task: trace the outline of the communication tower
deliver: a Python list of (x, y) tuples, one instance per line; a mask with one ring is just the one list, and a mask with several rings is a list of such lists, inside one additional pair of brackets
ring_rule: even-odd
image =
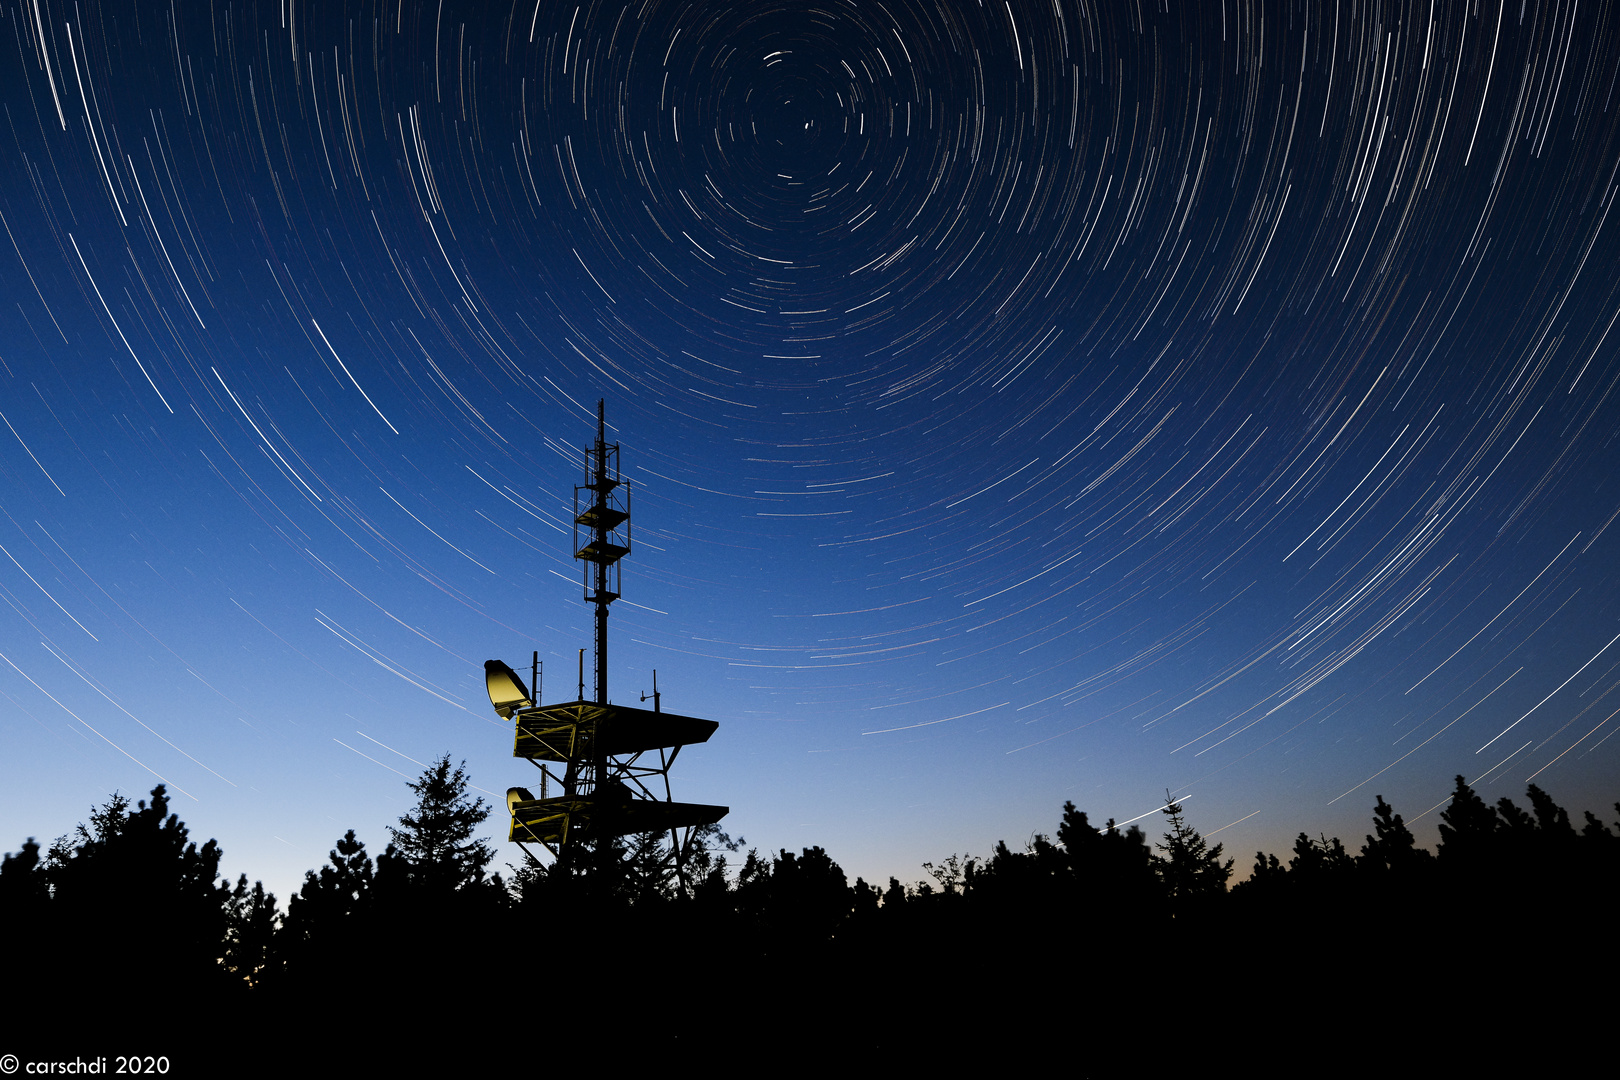
[(621, 476), (618, 444), (605, 442), (605, 404), (599, 400), (597, 440), (584, 453), (585, 482), (574, 488), (574, 557), (582, 563), (585, 599), (595, 608), (594, 701), (585, 698), (584, 650), (580, 649), (579, 700), (549, 705), (540, 704), (540, 664), (536, 651), (531, 672), (532, 693), (515, 671), (500, 660), (485, 661), (486, 688), (498, 716), (516, 721), (514, 756), (526, 759), (540, 769), (540, 798), (524, 787), (511, 787), (506, 796), (511, 819), (509, 838), (533, 856), (527, 845), (537, 843), (559, 858), (569, 845), (633, 834), (669, 831), (672, 856), (679, 871), (698, 828), (720, 821), (729, 807), (672, 801), (668, 772), (683, 746), (706, 742), (719, 725), (714, 721), (661, 712), (655, 674), (654, 710), (612, 704), (607, 693), (607, 632), (609, 605), (620, 596), (619, 561), (631, 551), (629, 485)]

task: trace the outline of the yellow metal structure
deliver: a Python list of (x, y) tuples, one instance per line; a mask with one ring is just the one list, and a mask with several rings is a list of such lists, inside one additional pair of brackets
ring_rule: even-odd
[[(669, 798), (668, 771), (683, 745), (705, 742), (718, 727), (717, 721), (582, 700), (515, 710), (514, 757), (564, 765), (563, 785), (574, 794), (538, 798), (509, 797), (512, 824), (509, 838), (516, 842), (537, 842), (554, 849), (574, 838), (671, 830), (715, 823), (728, 812), (728, 807), (674, 802)], [(604, 761), (604, 782), (599, 785), (583, 766), (598, 760)], [(663, 780), (663, 799), (647, 785)]]

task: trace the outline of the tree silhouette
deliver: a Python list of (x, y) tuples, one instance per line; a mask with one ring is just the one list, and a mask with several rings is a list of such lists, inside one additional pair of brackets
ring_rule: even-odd
[(1246, 892), (1272, 890), (1283, 887), (1286, 880), (1288, 871), (1283, 867), (1276, 855), (1257, 850), (1255, 856), (1255, 864), (1249, 879), (1234, 886), (1234, 893), (1241, 889)]
[[(1608, 826), (1591, 811), (1584, 811), (1585, 824), (1581, 831), (1581, 836), (1592, 844), (1600, 846), (1620, 843), (1620, 836), (1610, 831)], [(1620, 811), (1620, 803), (1615, 808)]]
[(275, 895), (265, 892), (262, 882), (256, 882), (250, 891), (247, 885), (247, 874), (242, 874), (228, 901), (224, 958), (220, 961), (225, 971), (249, 986), (256, 986), (276, 974), (276, 937), (280, 921)]
[(217, 983), (232, 894), (229, 882), (217, 882), (221, 850), (213, 839), (198, 847), (177, 815), (170, 814), (165, 786), (159, 785), (131, 810), (128, 799), (116, 793), (71, 834), (53, 843), (43, 871), (55, 894), (50, 904), (58, 966), (64, 971), (101, 972), (110, 979), (162, 973), (181, 987), (200, 993)]
[[(1470, 961), (1485, 938), (1502, 943), (1515, 979), (1533, 977), (1545, 922), (1504, 919), (1503, 912), (1553, 910), (1612, 894), (1620, 884), (1620, 837), (1590, 813), (1580, 834), (1548, 795), (1531, 785), (1528, 812), (1505, 799), (1491, 808), (1462, 781), (1442, 822), (1448, 857), (1433, 861), (1381, 795), (1359, 860), (1334, 839), (1299, 835), (1290, 865), (1258, 853), (1253, 879), (1226, 896), (1232, 862), (1199, 834), (1173, 799), (1164, 809), (1170, 825), (1155, 853), (1138, 828), (1098, 830), (1069, 802), (1054, 836), (1034, 835), (1021, 853), (1000, 842), (985, 861), (955, 855), (923, 866), (932, 883), (848, 886), (842, 869), (819, 846), (771, 857), (750, 850), (733, 882), (722, 854), (740, 848), (715, 827), (702, 833), (688, 863), (695, 889), (668, 890), (660, 837), (616, 838), (521, 872), (523, 903), (512, 906), (487, 870), (490, 845), (473, 836), (490, 811), (470, 793), (465, 770), (440, 758), (409, 786), (417, 799), (375, 865), (352, 830), (337, 842), (326, 865), (308, 873), (284, 920), (261, 884), (218, 882), (218, 845), (191, 843), (161, 786), (138, 805), (116, 794), (45, 855), (32, 839), (0, 863), (0, 915), (14, 931), (0, 955), (27, 977), (40, 1015), (96, 978), (162, 988), (98, 1021), (98, 1030), (151, 1030), (153, 1022), (228, 1025), (250, 1015), (274, 1030), (299, 1030), (311, 1015), (335, 1015), (381, 993), (447, 1017), (458, 987), (507, 979), (512, 945), (546, 929), (547, 970), (563, 974), (576, 1001), (614, 1001), (613, 1009), (573, 1014), (569, 1022), (621, 1047), (674, 1028), (694, 1029), (723, 1008), (737, 1030), (774, 1034), (781, 1014), (815, 1025), (821, 1045), (856, 1051), (898, 1046), (893, 1009), (857, 1014), (808, 971), (833, 972), (848, 986), (883, 986), (898, 971), (934, 970), (942, 942), (960, 943), (942, 987), (1009, 987), (989, 995), (938, 994), (906, 1020), (905, 1040), (945, 1040), (974, 1025), (1044, 1030), (1160, 990), (1157, 973), (1184, 960), (1193, 943), (1268, 957), (1222, 976), (1225, 1001), (1288, 1007), (1329, 955), (1376, 956), (1392, 977), (1410, 982)], [(651, 957), (682, 978), (680, 994), (625, 995)], [(1356, 1008), (1367, 984), (1349, 981), (1327, 999), (1337, 1011)], [(1055, 997), (1037, 990), (1082, 969), (1088, 978)], [(1600, 934), (1585, 949), (1599, 964), (1615, 951)], [(1412, 919), (1411, 911), (1443, 911), (1442, 919)], [(1332, 944), (1316, 944), (1323, 926), (1334, 927)], [(1021, 942), (1004, 946), (1009, 926)]]
[(711, 823), (696, 829), (686, 857), (684, 870), (687, 882), (687, 891), (690, 896), (716, 899), (725, 895), (730, 887), (727, 879), (728, 863), (725, 852), (736, 853), (746, 841), (741, 837), (733, 839), (716, 824)]
[(1560, 841), (1571, 840), (1576, 836), (1566, 811), (1555, 804), (1551, 798), (1535, 784), (1529, 784), (1527, 793), (1536, 817), (1539, 830), (1548, 838), (1555, 838)]
[[(47, 884), (39, 870), (41, 862), (40, 847), (33, 837), (29, 837), (22, 846), (22, 850), (14, 855), (7, 852), (0, 863), (0, 916), (10, 916), (43, 901), (48, 895)], [(21, 925), (20, 921), (11, 925)]]
[(1498, 814), (1487, 806), (1466, 782), (1464, 776), (1458, 774), (1455, 779), (1456, 785), (1450, 806), (1441, 813), (1439, 855), (1442, 860), (1469, 862), (1479, 861), (1487, 857), (1499, 826)]
[(1234, 860), (1220, 861), (1224, 845), (1208, 848), (1203, 838), (1185, 819), (1180, 805), (1170, 798), (1167, 791), (1167, 804), (1162, 811), (1170, 820), (1170, 831), (1164, 834), (1164, 843), (1156, 846), (1164, 853), (1157, 861), (1158, 871), (1172, 903), (1181, 906), (1204, 901), (1211, 897), (1224, 895)]
[(1368, 835), (1361, 851), (1359, 865), (1367, 871), (1403, 873), (1430, 859), (1428, 851), (1416, 847), (1414, 837), (1401, 815), (1395, 814), (1391, 806), (1379, 794), (1376, 798), (1374, 817), (1375, 835)]
[(369, 916), (373, 906), (374, 864), (352, 828), (337, 842), (321, 871), (307, 871), (299, 892), (290, 898), (287, 915), (283, 918), (278, 946), (290, 972), (307, 983), (326, 978), (329, 971), (343, 964), (353, 964), (357, 955), (370, 946), (372, 927)]
[(389, 827), (394, 852), (412, 882), (435, 892), (450, 892), (486, 883), (485, 872), (495, 853), (486, 840), (473, 838), (476, 830), (489, 816), (491, 811), (481, 798), (469, 798), (465, 762), (452, 768), (447, 754), (426, 768), (420, 778), (407, 785), (418, 798), (414, 807), (399, 819), (399, 827)]
[(1501, 820), (1498, 825), (1499, 831), (1506, 833), (1510, 838), (1521, 841), (1533, 836), (1538, 830), (1537, 822), (1530, 813), (1520, 808), (1507, 797), (1502, 797), (1497, 804), (1497, 811)]
[(452, 765), (448, 754), (430, 763), (416, 780), (406, 783), (416, 801), (389, 831), (392, 841), (376, 860), (367, 901), (356, 935), (325, 938), (326, 963), (333, 963), (332, 949), (351, 949), (369, 969), (368, 975), (384, 985), (414, 985), (438, 993), (458, 980), (476, 980), (491, 975), (503, 944), (504, 910), (510, 901), (500, 876), (485, 873), (495, 854), (489, 842), (474, 835), (492, 812), (483, 799), (471, 796), (465, 764)]
[(854, 898), (842, 868), (819, 846), (806, 848), (797, 856), (785, 849), (768, 865), (751, 849), (739, 878), (737, 892), (740, 911), (752, 918), (763, 937), (767, 951), (780, 948), (807, 948), (827, 942), (853, 910)]
[(1293, 849), (1294, 855), (1289, 864), (1289, 873), (1299, 881), (1322, 881), (1343, 876), (1352, 870), (1354, 863), (1338, 838), (1327, 839), (1324, 835), (1315, 841), (1302, 831), (1296, 839)]
[(329, 909), (332, 916), (340, 918), (352, 916), (363, 908), (368, 900), (374, 872), (373, 865), (363, 843), (351, 828), (329, 853), (329, 864), (322, 867), (318, 875), (313, 871), (307, 871), (300, 893), (289, 903), (289, 924), (297, 920), (299, 913), (309, 908)]
[(957, 896), (964, 887), (971, 888), (977, 869), (978, 861), (973, 858), (953, 854), (936, 865), (931, 862), (926, 862), (921, 865), (937, 883), (943, 896)]
[(0, 865), (0, 925), (9, 928), (32, 928), (33, 933), (10, 933), (0, 951), (9, 969), (18, 972), (36, 971), (49, 964), (46, 944), (50, 927), (50, 898), (48, 877), (42, 870), (41, 848), (33, 837), (29, 837), (16, 855), (6, 853)]

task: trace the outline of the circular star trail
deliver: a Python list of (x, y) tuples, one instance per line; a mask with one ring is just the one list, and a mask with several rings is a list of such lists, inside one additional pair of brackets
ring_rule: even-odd
[(817, 843), (871, 878), (1049, 825), (1064, 799), (1121, 821), (1154, 810), (1168, 788), (1229, 845), (1281, 849), (1299, 829), (1360, 836), (1375, 793), (1419, 819), (1464, 775), (1494, 797), (1534, 781), (1577, 807), (1612, 803), (1620, 660), (1616, 558), (1620, 223), (1620, 29), (1604, 5), (1253, 4), (604, 2), (562, 5), (290, 4), (115, 10), (43, 2), (0, 7), (13, 60), (0, 68), (0, 476), (0, 687), (11, 842), (76, 821), (107, 792), (167, 783), (242, 867), (288, 884), (350, 826), (375, 843), (408, 797), (400, 778), (448, 749), (490, 791), (524, 781), (478, 678), (483, 658), (547, 659), (546, 701), (569, 697), (590, 621), (571, 554), (571, 496), (600, 397), (632, 483), (636, 532), (610, 631), (612, 696), (630, 701), (659, 679), (672, 710), (722, 721), (713, 744), (682, 756), (682, 797), (732, 805), (730, 827), (775, 848)]

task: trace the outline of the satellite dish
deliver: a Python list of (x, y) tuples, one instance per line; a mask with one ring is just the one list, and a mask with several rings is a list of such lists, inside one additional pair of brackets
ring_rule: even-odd
[(508, 807), (508, 812), (511, 813), (514, 805), (520, 802), (529, 802), (534, 801), (534, 797), (528, 789), (521, 787), (513, 787), (508, 790), (506, 798)]
[(505, 719), (510, 719), (514, 711), (533, 707), (534, 703), (527, 688), (521, 678), (501, 660), (486, 660), (485, 665), (486, 687), (489, 698), (498, 715)]

